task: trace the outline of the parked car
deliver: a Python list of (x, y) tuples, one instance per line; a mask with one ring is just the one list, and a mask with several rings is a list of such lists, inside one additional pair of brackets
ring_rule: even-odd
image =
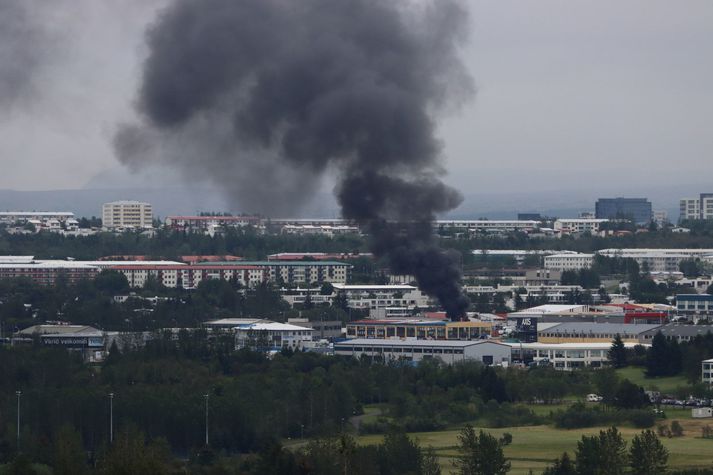
[(588, 394), (586, 397), (586, 401), (589, 402), (601, 402), (603, 399), (603, 397), (596, 394)]

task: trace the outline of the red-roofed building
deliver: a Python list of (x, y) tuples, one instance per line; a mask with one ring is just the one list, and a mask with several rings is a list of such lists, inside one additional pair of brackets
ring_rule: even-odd
[(343, 260), (354, 259), (364, 257), (371, 259), (374, 256), (370, 253), (332, 253), (310, 252), (299, 252), (291, 253), (287, 252), (285, 253), (280, 253), (268, 255), (268, 261), (284, 261), (307, 260), (313, 260), (317, 261), (326, 260), (326, 261), (333, 260)]
[(243, 259), (239, 256), (225, 255), (188, 255), (186, 256), (180, 256), (180, 261), (189, 264), (196, 264), (202, 262), (222, 262), (239, 261)]

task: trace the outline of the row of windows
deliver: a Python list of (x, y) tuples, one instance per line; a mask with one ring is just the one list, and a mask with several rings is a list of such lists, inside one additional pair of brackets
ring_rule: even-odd
[(408, 348), (410, 347), (398, 348), (364, 347), (354, 347), (338, 346), (334, 348), (337, 351), (349, 351), (360, 352), (364, 351), (382, 353), (380, 352), (389, 353), (412, 353), (435, 354), (464, 354), (464, 349), (452, 349), (430, 348)]

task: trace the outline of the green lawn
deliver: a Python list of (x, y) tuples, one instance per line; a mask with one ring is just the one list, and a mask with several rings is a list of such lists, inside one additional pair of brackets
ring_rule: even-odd
[(653, 378), (647, 378), (644, 373), (644, 369), (637, 367), (629, 367), (616, 370), (618, 375), (622, 378), (629, 379), (631, 382), (643, 387), (647, 390), (655, 390), (663, 392), (672, 392), (681, 387), (689, 386), (689, 384), (685, 377), (680, 376)]
[[(507, 431), (513, 435), (513, 444), (505, 448), (506, 456), (511, 460), (512, 468), (510, 473), (516, 475), (527, 474), (531, 468), (534, 473), (540, 473), (551, 461), (567, 451), (572, 455), (581, 436), (596, 434), (601, 428), (569, 430), (561, 430), (546, 426), (535, 426), (531, 427), (517, 427), (501, 429), (487, 429), (487, 431), (498, 437)], [(686, 430), (685, 437), (661, 440), (670, 452), (669, 466), (673, 468), (693, 468), (710, 467), (713, 463), (713, 440), (699, 439), (701, 422), (697, 421), (682, 421)], [(456, 448), (458, 431), (453, 429), (445, 431), (409, 434), (417, 439), (422, 446), (433, 446), (439, 457), (444, 474), (451, 473), (453, 459), (457, 454)], [(359, 437), (359, 442), (363, 444), (379, 443), (381, 436), (371, 435)], [(630, 428), (619, 428), (627, 441), (640, 431)]]

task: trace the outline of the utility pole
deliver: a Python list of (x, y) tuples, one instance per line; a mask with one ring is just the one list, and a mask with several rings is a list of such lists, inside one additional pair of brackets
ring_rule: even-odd
[(205, 400), (205, 444), (207, 448), (209, 444), (209, 423), (208, 414), (209, 416), (208, 407), (209, 395), (207, 392), (204, 396)]
[(16, 434), (17, 440), (17, 447), (19, 453), (20, 447), (20, 411), (21, 407), (20, 403), (22, 392), (19, 390), (16, 391), (17, 401), (17, 436)]
[(113, 442), (113, 402), (114, 394), (113, 392), (108, 394), (109, 401), (110, 415), (110, 444), (114, 443)]

